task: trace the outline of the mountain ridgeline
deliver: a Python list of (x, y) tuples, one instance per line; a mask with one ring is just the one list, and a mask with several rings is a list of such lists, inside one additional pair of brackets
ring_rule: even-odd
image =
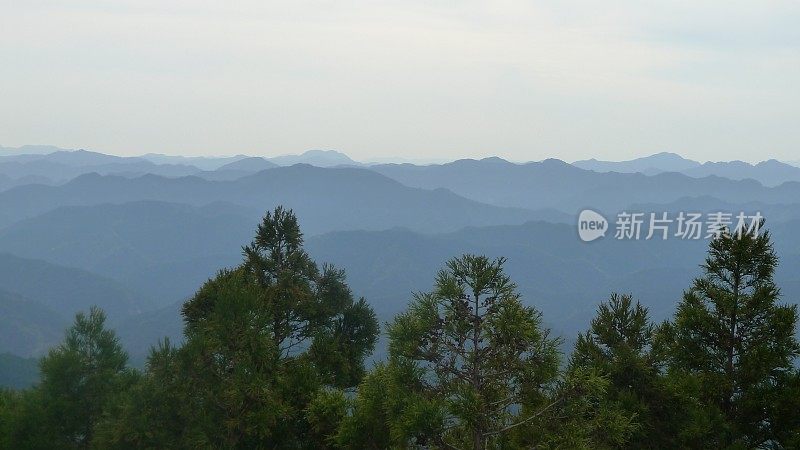
[[(62, 327), (47, 316), (66, 318), (94, 303), (104, 308), (134, 356), (142, 357), (155, 338), (180, 335), (179, 305), (218, 270), (234, 265), (262, 212), (283, 204), (297, 213), (312, 254), (349, 270), (354, 288), (370, 297), (383, 322), (405, 306), (407, 294), (428, 281), (428, 272), (454, 254), (470, 252), (510, 257), (509, 266), (527, 300), (545, 310), (549, 325), (570, 338), (591, 316), (596, 286), (609, 290), (621, 287), (638, 295), (658, 318), (666, 315), (688, 279), (697, 273), (696, 257), (703, 246), (696, 242), (619, 242), (609, 239), (587, 246), (576, 239), (574, 225), (577, 210), (588, 206), (611, 217), (619, 211), (762, 211), (778, 239), (776, 245), (785, 261), (796, 261), (800, 251), (792, 232), (800, 220), (800, 184), (792, 180), (777, 186), (719, 176), (696, 177), (688, 172), (708, 167), (737, 166), (752, 175), (775, 164), (700, 163), (667, 153), (625, 162), (580, 161), (571, 165), (555, 159), (518, 165), (498, 158), (419, 166), (408, 164), (364, 165), (334, 151), (314, 151), (288, 157), (182, 157), (150, 154), (137, 157), (122, 157), (87, 151), (69, 151), (51, 147), (25, 147), (0, 151), (0, 167), (10, 168), (1, 180), (16, 186), (0, 191), (0, 250), (9, 258), (20, 258), (24, 272), (10, 268), (0, 290), (46, 309), (42, 323), (51, 325), (34, 344), (15, 349), (23, 357), (40, 354)], [(104, 281), (82, 300), (70, 293), (79, 287), (52, 275), (44, 289), (67, 293), (57, 300), (22, 286), (36, 272), (30, 264), (76, 270), (75, 280), (91, 276)], [(796, 275), (784, 265), (776, 273), (791, 299), (799, 289)], [(54, 172), (36, 172), (33, 168), (50, 166)]]

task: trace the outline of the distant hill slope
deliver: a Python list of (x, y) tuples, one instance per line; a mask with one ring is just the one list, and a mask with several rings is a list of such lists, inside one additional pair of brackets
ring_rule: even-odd
[[(0, 353), (11, 353), (22, 356), (42, 355), (52, 346), (59, 342), (63, 337), (63, 332), (69, 321), (66, 317), (39, 303), (10, 292), (0, 289)], [(2, 374), (4, 369), (3, 364), (4, 355), (0, 355), (0, 381), (4, 378)]]
[(619, 210), (632, 203), (667, 203), (684, 197), (705, 195), (736, 202), (759, 201), (766, 203), (793, 203), (800, 197), (800, 182), (791, 182), (770, 189), (753, 180), (731, 180), (719, 177), (694, 178), (680, 173), (665, 173), (649, 176), (638, 173), (597, 172), (581, 169), (559, 160), (546, 160), (538, 163), (514, 164), (495, 157), (482, 160), (462, 160), (442, 165), (416, 166), (406, 164), (372, 166), (371, 169), (407, 185), (430, 189), (442, 187), (467, 198), (491, 204), (532, 209), (553, 208), (572, 213), (586, 207), (608, 210)]
[(23, 258), (5, 253), (0, 253), (0, 289), (31, 300), (70, 320), (76, 312), (88, 310), (91, 305), (101, 306), (111, 317), (126, 316), (154, 308), (152, 301), (115, 281), (83, 270), (65, 267), (39, 260)]
[(0, 227), (61, 207), (150, 200), (201, 205), (217, 201), (229, 202), (264, 212), (280, 204), (295, 209), (305, 232), (311, 234), (344, 229), (381, 229), (403, 227), (428, 232), (455, 230), (461, 227), (508, 223), (519, 223), (541, 217), (541, 213), (515, 208), (501, 208), (466, 199), (444, 189), (428, 190), (409, 187), (369, 170), (352, 168), (326, 169), (302, 165), (267, 170), (233, 181), (208, 181), (197, 177), (167, 178), (150, 175), (132, 179), (114, 176), (84, 175), (62, 186), (22, 186), (0, 193)]
[(628, 211), (655, 212), (668, 212), (673, 219), (679, 212), (690, 212), (707, 214), (717, 212), (731, 213), (734, 217), (741, 212), (752, 214), (759, 212), (767, 221), (771, 225), (792, 221), (800, 219), (800, 203), (769, 204), (761, 202), (750, 202), (736, 203), (724, 201), (708, 196), (682, 198), (666, 204), (650, 203), (631, 204)]
[(219, 204), (204, 207), (149, 201), (142, 201), (122, 204), (106, 204), (90, 206), (63, 207), (34, 218), (20, 222), (0, 232), (0, 250), (29, 258), (35, 258), (99, 273), (110, 272), (117, 276), (126, 276), (126, 271), (111, 268), (120, 263), (136, 266), (150, 266), (174, 261), (218, 254), (224, 252), (240, 252), (240, 247), (251, 238), (259, 219), (259, 212), (252, 213), (244, 208)]
[(157, 164), (191, 165), (205, 171), (213, 171), (224, 165), (247, 157), (246, 155), (226, 156), (187, 156), (169, 155), (154, 153), (147, 153), (138, 157)]
[(262, 157), (245, 157), (224, 165), (212, 171), (204, 171), (194, 174), (197, 176), (206, 180), (213, 181), (234, 181), (249, 175), (265, 170), (275, 168), (280, 166)]
[(0, 388), (21, 389), (28, 388), (37, 383), (40, 377), (39, 372), (39, 362), (38, 358), (24, 358), (8, 353), (0, 354)]
[(277, 164), (261, 157), (246, 157), (233, 162), (228, 163), (215, 170), (220, 171), (226, 171), (228, 170), (241, 171), (253, 173), (279, 166)]
[(129, 317), (122, 321), (112, 324), (121, 342), (128, 351), (133, 365), (141, 367), (146, 361), (150, 348), (165, 338), (169, 338), (172, 344), (180, 344), (183, 340), (183, 319), (181, 315), (181, 310), (184, 300), (179, 300), (156, 310)]
[(27, 175), (18, 178), (3, 174), (0, 174), (0, 192), (14, 187), (32, 184), (54, 185), (56, 182), (48, 178), (34, 175)]
[[(161, 306), (189, 296), (206, 279), (222, 268), (238, 263), (241, 255), (241, 246), (250, 243), (264, 210), (250, 209), (226, 203), (220, 203), (199, 207), (182, 204), (147, 201), (129, 203), (63, 207), (15, 224), (0, 232), (0, 250), (28, 258), (39, 259), (62, 265), (79, 268), (110, 277), (129, 286), (135, 286)], [(572, 217), (555, 211), (543, 211), (538, 218), (567, 223), (572, 222)]]
[(250, 242), (263, 212), (220, 203), (199, 207), (182, 204), (142, 201), (117, 205), (109, 204), (90, 206), (63, 207), (17, 224), (0, 232), (0, 250), (24, 257), (39, 259), (62, 265), (79, 268), (113, 278), (130, 286), (135, 286), (160, 305), (171, 303), (194, 291), (205, 279), (241, 255), (241, 246)]

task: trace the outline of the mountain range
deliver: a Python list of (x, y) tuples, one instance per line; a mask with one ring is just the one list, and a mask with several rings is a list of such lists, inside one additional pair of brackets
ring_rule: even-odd
[(52, 185), (64, 183), (83, 174), (96, 173), (103, 175), (118, 175), (133, 177), (150, 174), (172, 177), (196, 175), (211, 179), (234, 179), (269, 168), (299, 164), (307, 164), (319, 167), (350, 166), (362, 165), (354, 161), (342, 153), (331, 150), (311, 150), (299, 155), (285, 155), (272, 158), (240, 156), (226, 157), (177, 157), (154, 154), (148, 154), (138, 157), (122, 157), (84, 150), (66, 150), (48, 146), (25, 146), (17, 148), (0, 148), (0, 191), (16, 186), (35, 183)]
[(421, 231), (447, 231), (463, 227), (507, 223), (520, 223), (538, 218), (547, 213), (489, 205), (461, 197), (445, 189), (428, 190), (409, 187), (368, 169), (350, 168), (325, 169), (306, 165), (296, 165), (267, 170), (232, 181), (211, 181), (196, 177), (169, 178), (153, 175), (130, 178), (92, 174), (83, 175), (61, 186), (30, 185), (17, 187), (0, 193), (0, 228), (62, 206), (75, 206), (150, 200), (190, 204), (198, 206), (215, 202), (230, 202), (247, 208), (265, 211), (281, 204), (295, 209), (306, 232), (313, 234), (340, 229), (382, 229), (394, 227), (407, 227)]
[(370, 168), (406, 185), (427, 189), (445, 188), (461, 196), (486, 203), (505, 206), (532, 209), (552, 208), (571, 213), (587, 207), (609, 211), (617, 211), (632, 203), (667, 203), (683, 197), (710, 196), (726, 201), (738, 202), (761, 201), (772, 203), (794, 203), (800, 196), (800, 182), (788, 182), (776, 187), (766, 187), (754, 180), (735, 180), (714, 176), (696, 178), (676, 172), (666, 172), (650, 176), (639, 173), (599, 172), (585, 170), (555, 159), (523, 164), (516, 164), (497, 158), (487, 158), (480, 160), (461, 160), (441, 165), (419, 166), (404, 164), (378, 165)]
[(668, 152), (663, 152), (648, 156), (625, 161), (604, 161), (593, 159), (576, 161), (572, 163), (575, 167), (598, 172), (609, 172), (634, 173), (654, 174), (664, 172), (679, 172), (700, 166), (699, 162), (687, 159), (677, 154)]
[(576, 211), (591, 207), (611, 220), (618, 211), (680, 212), (759, 211), (767, 218), (781, 262), (778, 275), (785, 302), (796, 303), (800, 295), (800, 239), (795, 231), (800, 225), (800, 183), (794, 179), (799, 168), (771, 160), (754, 165), (740, 162), (702, 163), (665, 153), (623, 162), (587, 160), (571, 164), (555, 159), (518, 164), (498, 158), (468, 159), (439, 164), (362, 164), (338, 152), (313, 151), (300, 155), (271, 158), (241, 155), (228, 157), (183, 157), (151, 154), (138, 157), (122, 157), (87, 151), (66, 151), (50, 147), (25, 147), (18, 149), (0, 148), (0, 385), (29, 382), (30, 376), (4, 381), (5, 366), (29, 375), (35, 367), (31, 360), (62, 339), (63, 331), (75, 313), (97, 304), (108, 312), (110, 322), (135, 360), (141, 362), (150, 346), (163, 336), (181, 339), (180, 304), (218, 270), (238, 264), (264, 212), (282, 204), (297, 213), (311, 257), (345, 269), (354, 295), (366, 297), (384, 323), (404, 308), (412, 292), (430, 289), (435, 273), (448, 258), (467, 252), (508, 257), (508, 271), (519, 286), (525, 302), (541, 309), (549, 326), (568, 339), (587, 326), (598, 302), (613, 291), (630, 292), (648, 306), (656, 319), (666, 317), (698, 271), (708, 242), (679, 240), (619, 241), (610, 236), (589, 244), (579, 241), (575, 227)]
[[(150, 153), (135, 157), (122, 157), (84, 150), (67, 150), (52, 146), (23, 146), (18, 148), (0, 147), (0, 190), (24, 184), (59, 184), (86, 173), (112, 174), (133, 177), (150, 174), (172, 177), (195, 175), (211, 180), (232, 180), (269, 168), (299, 164), (307, 164), (319, 167), (373, 167), (384, 172), (386, 165), (413, 165), (406, 163), (363, 164), (336, 150), (310, 150), (301, 154), (270, 157), (240, 155), (217, 157), (198, 157), (174, 156)], [(788, 181), (800, 181), (800, 161), (785, 163), (772, 159), (755, 164), (739, 161), (703, 163), (685, 158), (675, 153), (663, 152), (652, 155), (625, 161), (605, 161), (593, 159), (572, 162), (572, 166), (594, 172), (640, 173), (646, 175), (655, 175), (667, 172), (676, 172), (697, 178), (716, 176), (737, 180), (752, 179), (772, 188)], [(453, 163), (441, 163), (414, 167), (443, 166)], [(498, 158), (486, 158), (492, 160), (507, 162)]]
[(674, 153), (664, 152), (649, 156), (625, 161), (599, 161), (595, 159), (576, 161), (571, 164), (576, 167), (597, 172), (643, 173), (648, 176), (666, 172), (678, 172), (693, 177), (700, 178), (710, 176), (716, 176), (736, 180), (753, 179), (766, 186), (774, 187), (789, 181), (800, 181), (800, 165), (797, 161), (786, 163), (771, 159), (754, 164), (741, 161), (711, 162), (702, 163), (684, 158)]

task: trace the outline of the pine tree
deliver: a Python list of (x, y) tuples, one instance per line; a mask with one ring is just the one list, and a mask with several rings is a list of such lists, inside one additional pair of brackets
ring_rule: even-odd
[(773, 396), (766, 400), (770, 405), (768, 414), (771, 418), (771, 426), (774, 433), (773, 439), (786, 449), (795, 448), (800, 448), (800, 369), (787, 374), (782, 374), (780, 379), (775, 383), (781, 388), (773, 390)]
[(691, 374), (698, 379), (702, 400), (717, 421), (710, 445), (721, 447), (758, 447), (779, 438), (780, 431), (775, 426), (781, 419), (771, 414), (773, 401), (790, 392), (785, 381), (791, 379), (792, 365), (800, 350), (795, 335), (797, 320), (797, 307), (779, 304), (780, 291), (772, 279), (778, 260), (771, 243), (769, 231), (760, 234), (726, 231), (710, 242), (708, 256), (702, 266), (704, 273), (684, 295), (672, 323), (665, 324), (661, 332), (669, 346), (670, 366), (673, 371)]
[(336, 437), (336, 442), (339, 448), (357, 450), (366, 449), (403, 448), (435, 448), (439, 446), (447, 448), (444, 441), (446, 414), (444, 399), (432, 393), (431, 386), (422, 379), (423, 374), (418, 365), (411, 361), (403, 359), (396, 359), (386, 363), (379, 363), (365, 376), (349, 406), (349, 414), (343, 418)]
[(435, 444), (447, 447), (482, 449), (496, 447), (509, 439), (512, 430), (529, 422), (556, 403), (549, 398), (545, 388), (555, 382), (559, 365), (558, 343), (541, 324), (541, 314), (532, 308), (523, 306), (512, 282), (503, 272), (504, 259), (491, 260), (483, 256), (466, 255), (448, 262), (445, 270), (439, 271), (433, 292), (416, 295), (408, 311), (398, 316), (389, 328), (391, 364), (410, 379), (409, 392), (416, 392), (425, 402), (404, 406), (404, 423), (420, 423), (414, 415), (419, 413), (424, 417), (437, 417), (434, 407), (438, 406), (441, 411), (434, 435), (429, 437)]
[(679, 380), (668, 379), (662, 372), (664, 360), (654, 348), (654, 327), (649, 318), (648, 309), (630, 296), (613, 293), (608, 301), (600, 304), (596, 317), (592, 319), (589, 331), (578, 336), (568, 370), (592, 370), (608, 379), (609, 384), (602, 401), (610, 405), (616, 405), (637, 422), (636, 430), (624, 446), (626, 448), (673, 448), (690, 446), (692, 436), (684, 435), (689, 422), (698, 415), (697, 405), (687, 396), (682, 395), (682, 386), (674, 384)]
[(184, 369), (189, 364), (184, 364), (186, 358), (166, 339), (152, 349), (148, 358), (145, 371), (139, 380), (119, 398), (113, 408), (109, 408), (98, 426), (92, 443), (94, 448), (109, 449), (156, 448), (206, 448), (211, 445), (202, 437), (202, 421), (197, 418), (207, 418), (206, 412), (198, 409), (191, 391), (195, 388)]
[[(168, 445), (191, 448), (314, 448), (330, 442), (344, 411), (336, 390), (356, 386), (364, 372), (363, 360), (372, 350), (377, 338), (378, 326), (374, 313), (363, 299), (355, 300), (344, 278), (344, 272), (327, 265), (320, 269), (303, 249), (303, 236), (292, 211), (279, 207), (265, 215), (251, 244), (243, 248), (244, 260), (239, 267), (224, 270), (203, 285), (183, 307), (185, 344), (177, 349), (167, 344), (152, 352), (140, 391), (130, 404), (152, 405), (143, 418), (133, 414), (121, 414), (117, 419), (117, 427), (109, 427), (107, 446), (124, 447), (128, 444), (146, 447)], [(157, 396), (164, 396), (165, 403), (158, 404)], [(123, 412), (132, 412), (137, 408), (126, 407)], [(169, 417), (173, 423), (158, 423)]]
[(130, 386), (135, 379), (133, 372), (126, 368), (127, 355), (120, 345), (114, 332), (105, 328), (105, 314), (98, 308), (92, 307), (89, 314), (78, 313), (73, 326), (67, 330), (65, 341), (46, 355), (41, 362), (41, 383), (38, 390), (47, 425), (55, 436), (56, 442), (50, 442), (51, 446), (71, 448), (89, 448), (94, 434), (95, 428), (104, 410), (118, 394)]
[(0, 448), (7, 449), (40, 449), (47, 450), (54, 447), (67, 448), (74, 447), (59, 433), (58, 424), (58, 418), (46, 415), (43, 398), (39, 389), (34, 388), (21, 391), (3, 391), (4, 414), (0, 418)]

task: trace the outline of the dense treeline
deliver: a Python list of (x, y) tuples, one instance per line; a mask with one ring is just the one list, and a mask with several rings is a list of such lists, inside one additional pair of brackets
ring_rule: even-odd
[(353, 296), (340, 269), (317, 265), (303, 249), (303, 238), (293, 212), (278, 208), (264, 217), (251, 244), (243, 248), (244, 262), (206, 282), (183, 307), (184, 341), (179, 346), (165, 340), (152, 349), (144, 372), (131, 369), (114, 332), (105, 327), (105, 314), (97, 308), (77, 315), (63, 342), (40, 361), (41, 383), (29, 390), (0, 392), (0, 448), (372, 448), (510, 449), (528, 448), (800, 448), (800, 374), (795, 365), (800, 349), (796, 336), (797, 308), (779, 303), (780, 292), (772, 277), (778, 261), (768, 234), (725, 233), (711, 241), (703, 275), (686, 290), (672, 319), (657, 325), (643, 306), (630, 296), (614, 294), (598, 308), (597, 314), (566, 361), (559, 350), (561, 342), (544, 327), (540, 312), (523, 304), (513, 282), (503, 271), (504, 260), (468, 255), (450, 260), (436, 276), (432, 291), (415, 293), (407, 310), (387, 325), (388, 357), (368, 369), (365, 363), (381, 331), (370, 304)]

